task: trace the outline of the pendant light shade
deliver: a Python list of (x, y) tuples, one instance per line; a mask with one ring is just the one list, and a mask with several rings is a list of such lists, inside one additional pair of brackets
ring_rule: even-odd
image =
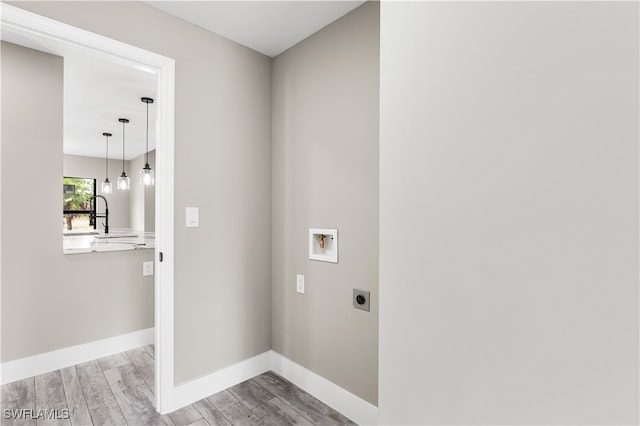
[(124, 191), (130, 189), (130, 178), (126, 175), (125, 170), (125, 127), (126, 123), (129, 123), (129, 120), (125, 118), (120, 118), (118, 121), (122, 123), (123, 127), (122, 138), (123, 136), (123, 149), (122, 172), (118, 179), (118, 190)]
[(149, 104), (154, 102), (153, 98), (146, 97), (142, 97), (141, 101), (146, 104), (146, 146), (145, 163), (144, 167), (140, 170), (140, 180), (143, 185), (149, 186), (154, 184), (154, 176), (153, 171), (149, 164), (148, 157), (149, 151), (148, 144), (149, 122)]
[(112, 135), (111, 133), (106, 133), (106, 132), (102, 135), (106, 137), (106, 143), (105, 166), (105, 179), (102, 183), (102, 193), (108, 194), (112, 193), (112, 184), (109, 180), (108, 175), (108, 147), (109, 137), (113, 136)]

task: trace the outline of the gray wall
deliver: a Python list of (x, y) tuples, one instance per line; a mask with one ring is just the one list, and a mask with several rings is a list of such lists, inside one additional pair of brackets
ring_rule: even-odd
[(134, 174), (129, 174), (131, 181), (129, 196), (129, 200), (131, 207), (129, 214), (129, 221), (131, 229), (144, 230), (145, 214), (145, 191), (144, 185), (139, 184), (139, 172), (144, 165), (144, 154), (129, 161), (129, 166), (133, 173)]
[[(150, 232), (155, 232), (155, 185), (145, 186), (140, 183), (140, 172), (145, 164), (145, 153), (129, 161), (131, 173), (130, 205), (131, 205), (129, 220), (130, 228)], [(155, 150), (151, 150), (148, 155), (149, 164), (155, 174), (156, 170), (155, 161)]]
[[(155, 232), (155, 184), (152, 186), (148, 186), (144, 187), (144, 231), (149, 232)], [(156, 152), (157, 151), (153, 150), (148, 153), (148, 160), (150, 165), (154, 171), (155, 175), (156, 167)]]
[[(379, 3), (368, 3), (342, 18), (274, 59), (273, 83), (273, 349), (372, 403), (377, 405), (378, 259), (378, 157)], [(339, 228), (339, 263), (335, 264), (308, 260), (308, 231), (310, 227)], [(372, 291), (371, 313), (352, 308), (352, 291), (353, 287)], [(296, 273), (306, 276), (306, 291), (304, 295), (296, 293)]]
[(2, 242), (1, 256), (2, 346), (1, 361), (4, 362), (135, 331), (153, 326), (153, 277), (142, 277), (142, 262), (154, 259), (151, 250), (128, 252), (69, 255), (62, 255), (61, 214), (61, 178), (63, 174), (62, 129), (63, 60), (57, 57), (3, 42), (1, 47), (2, 63), (2, 138), (1, 175), (2, 207), (1, 218)]
[(385, 3), (381, 9), (380, 358), (380, 420), (384, 424), (638, 424), (638, 313), (638, 193), (638, 88), (638, 3), (555, 2)]
[[(271, 141), (271, 59), (140, 2), (14, 2), (10, 4), (176, 59), (175, 148), (175, 379), (177, 383), (202, 376), (270, 349), (271, 335)], [(200, 228), (184, 228), (186, 206), (200, 206)]]
[[(95, 178), (97, 181), (97, 193), (106, 197), (109, 204), (109, 225), (111, 229), (120, 228), (130, 228), (130, 212), (131, 208), (129, 191), (119, 191), (116, 189), (117, 183), (117, 177), (122, 170), (122, 162), (118, 160), (109, 160), (110, 180), (113, 186), (113, 192), (110, 194), (103, 194), (101, 188), (101, 184), (105, 177), (105, 160), (100, 158), (72, 155), (63, 155), (63, 175), (71, 177)], [(129, 161), (125, 161), (125, 172), (132, 177), (132, 187), (136, 182), (137, 176), (131, 176), (129, 165)], [(99, 212), (104, 212), (104, 204), (103, 200), (99, 200), (97, 206)], [(98, 229), (102, 229), (101, 225), (105, 219), (98, 219)]]

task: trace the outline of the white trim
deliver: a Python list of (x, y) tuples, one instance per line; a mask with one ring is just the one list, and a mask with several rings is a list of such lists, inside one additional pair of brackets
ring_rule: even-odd
[(272, 370), (299, 387), (344, 415), (353, 421), (360, 425), (378, 425), (378, 408), (341, 387), (333, 383), (321, 376), (274, 351), (271, 351), (272, 361)]
[(272, 351), (268, 351), (203, 377), (175, 387), (175, 396), (173, 399), (174, 406), (169, 411), (174, 410), (193, 403), (197, 401), (268, 371), (272, 369)]
[(154, 328), (149, 328), (130, 333), (53, 351), (8, 362), (2, 364), (2, 375), (0, 383), (4, 384), (31, 377), (93, 360), (154, 343)]
[[(156, 369), (155, 373), (156, 393), (158, 411), (162, 414), (172, 412), (167, 408), (173, 406), (174, 384), (174, 221), (174, 120), (175, 98), (175, 62), (171, 60), (163, 65), (158, 80), (158, 92), (164, 101), (158, 103), (158, 115), (169, 119), (157, 120), (156, 139), (156, 184), (155, 211), (156, 237), (155, 294), (156, 356)], [(159, 262), (158, 252), (163, 254), (163, 262)]]
[(163, 253), (165, 260), (161, 263), (156, 262), (155, 289), (156, 371), (156, 406), (161, 414), (168, 413), (166, 407), (176, 406), (172, 401), (174, 388), (173, 377), (174, 360), (173, 339), (174, 314), (173, 305), (174, 273), (173, 257), (174, 249), (174, 214), (173, 210), (174, 184), (174, 110), (175, 88), (175, 61), (170, 58), (36, 14), (4, 3), (0, 3), (2, 39), (22, 45), (32, 44), (47, 46), (57, 44), (84, 54), (154, 73), (158, 76), (156, 157), (156, 251)]
[(193, 403), (265, 372), (272, 370), (321, 401), (325, 403), (360, 425), (378, 425), (378, 408), (348, 391), (306, 368), (301, 366), (273, 350), (269, 350), (263, 353), (198, 379), (175, 387), (175, 393), (172, 401), (175, 405), (168, 407), (170, 412)]
[(39, 15), (2, 2), (0, 12), (2, 23), (2, 39), (6, 41), (40, 50), (45, 49), (49, 46), (63, 46), (65, 50), (69, 49), (87, 55), (99, 58), (125, 66), (134, 68), (152, 73), (157, 73), (162, 61), (170, 59), (149, 51), (91, 32)]

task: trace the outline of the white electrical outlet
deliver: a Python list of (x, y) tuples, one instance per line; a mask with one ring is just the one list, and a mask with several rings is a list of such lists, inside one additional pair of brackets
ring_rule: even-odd
[(152, 276), (154, 273), (154, 262), (152, 261), (145, 261), (147, 262), (143, 262), (143, 276)]
[(305, 293), (305, 280), (304, 275), (297, 274), (296, 287), (297, 292), (303, 294)]

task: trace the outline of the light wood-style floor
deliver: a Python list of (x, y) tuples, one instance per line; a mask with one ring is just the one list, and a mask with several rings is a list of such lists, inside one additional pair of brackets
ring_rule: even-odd
[(151, 345), (1, 386), (2, 402), (1, 425), (155, 425), (198, 426), (215, 425), (355, 425), (349, 419), (273, 372), (267, 372), (167, 415), (159, 415), (154, 408), (154, 347)]

